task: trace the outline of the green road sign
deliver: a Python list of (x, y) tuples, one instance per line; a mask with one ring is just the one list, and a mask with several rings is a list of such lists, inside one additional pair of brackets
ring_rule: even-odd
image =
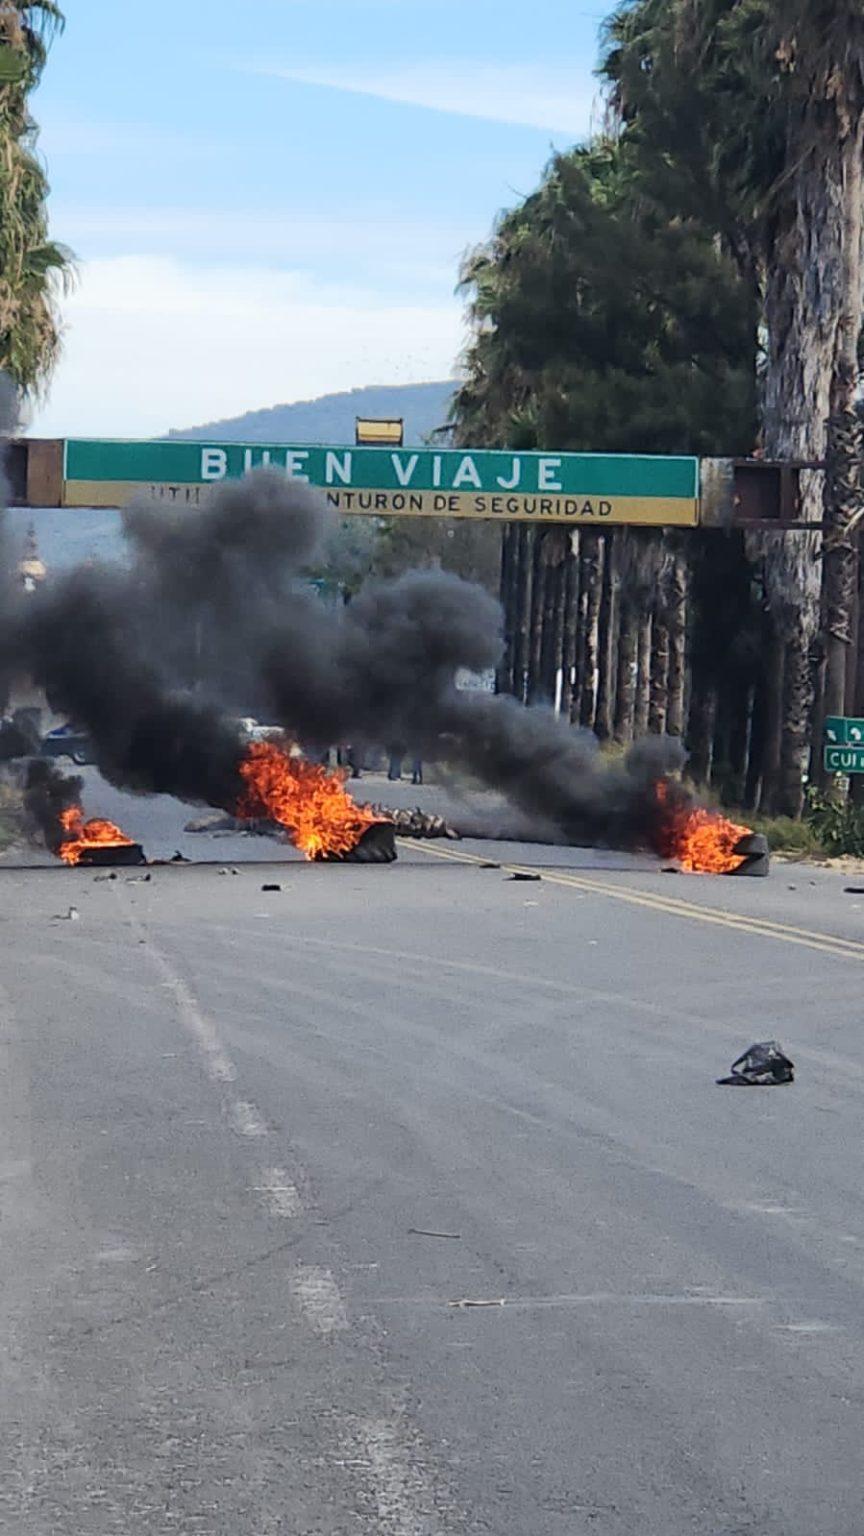
[(74, 507), (118, 507), (141, 490), (181, 506), (197, 504), (212, 487), (267, 463), (295, 480), (319, 488), (338, 515), (429, 516), (600, 526), (617, 523), (662, 526), (696, 526), (699, 506), (699, 464), (696, 458), (651, 456), (353, 447), (253, 445), (212, 442), (67, 440), (64, 445), (63, 505)]
[(830, 716), (825, 719), (824, 726), (824, 736), (825, 744), (829, 746), (843, 745), (864, 746), (864, 719), (851, 717), (838, 717)]
[(864, 746), (824, 746), (824, 766), (827, 772), (846, 775), (864, 773)]

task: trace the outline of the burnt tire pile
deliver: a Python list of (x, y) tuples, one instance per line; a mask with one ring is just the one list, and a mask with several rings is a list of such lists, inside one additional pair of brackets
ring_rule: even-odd
[(418, 807), (411, 810), (397, 810), (376, 804), (370, 808), (374, 813), (392, 823), (397, 836), (419, 839), (435, 839), (444, 838), (459, 841), (460, 835), (442, 816), (425, 813)]

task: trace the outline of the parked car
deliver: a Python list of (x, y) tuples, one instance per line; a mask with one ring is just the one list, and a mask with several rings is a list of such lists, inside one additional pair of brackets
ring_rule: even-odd
[(280, 726), (263, 724), (253, 717), (242, 717), (236, 721), (243, 735), (250, 741), (263, 741), (281, 738), (284, 734)]
[(96, 762), (91, 739), (86, 734), (70, 723), (68, 723), (50, 732), (43, 738), (40, 748), (40, 756), (48, 758), (68, 758), (78, 767)]

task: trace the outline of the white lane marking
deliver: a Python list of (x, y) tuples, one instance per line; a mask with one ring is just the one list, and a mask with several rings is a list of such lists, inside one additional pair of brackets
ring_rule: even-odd
[(213, 1082), (230, 1084), (236, 1082), (237, 1072), (224, 1049), (213, 1021), (201, 1010), (191, 990), (180, 976), (176, 974), (165, 957), (149, 936), (145, 934), (147, 944), (154, 962), (164, 978), (164, 988), (172, 993), (181, 1020), (201, 1050), (208, 1074)]
[(409, 1426), (401, 1418), (368, 1420), (359, 1424), (356, 1440), (350, 1448), (356, 1453), (348, 1465), (364, 1474), (377, 1507), (377, 1531), (383, 1536), (447, 1536), (448, 1531), (466, 1528), (457, 1517), (451, 1501), (437, 1486), (424, 1461), (423, 1452)]
[(262, 1138), (268, 1134), (267, 1129), (259, 1115), (257, 1110), (251, 1102), (238, 1100), (231, 1104), (229, 1112), (232, 1125), (237, 1134), (249, 1138)]
[(260, 1184), (255, 1186), (255, 1192), (263, 1195), (272, 1214), (283, 1219), (295, 1219), (303, 1215), (303, 1206), (299, 1192), (283, 1169), (277, 1167), (263, 1170)]
[(290, 1287), (294, 1297), (314, 1331), (325, 1338), (349, 1327), (344, 1303), (332, 1273), (327, 1269), (311, 1266), (298, 1266), (291, 1276)]
[[(547, 1296), (517, 1296), (483, 1303), (484, 1306), (505, 1307), (509, 1310), (549, 1309), (586, 1306), (659, 1307), (760, 1308), (768, 1304), (770, 1298), (762, 1297), (704, 1294), (623, 1293), (597, 1292), (593, 1293), (576, 1293)], [(421, 1307), (460, 1306), (459, 1302), (453, 1302), (429, 1295), (400, 1296), (384, 1295), (363, 1298), (365, 1306), (414, 1306)]]
[(801, 1335), (819, 1335), (829, 1333), (836, 1333), (841, 1330), (836, 1326), (823, 1321), (816, 1320), (794, 1323), (776, 1324), (778, 1331)]

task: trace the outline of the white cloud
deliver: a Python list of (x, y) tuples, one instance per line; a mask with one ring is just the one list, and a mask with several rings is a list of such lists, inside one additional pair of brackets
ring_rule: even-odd
[(559, 133), (574, 141), (588, 133), (598, 89), (587, 65), (506, 64), (444, 59), (400, 62), (389, 65), (362, 64), (356, 65), (285, 65), (263, 63), (253, 66), (256, 73), (273, 75), (293, 82), (375, 97), (387, 101)]
[(268, 262), (299, 267), (331, 265), (356, 272), (364, 264), (373, 271), (381, 287), (381, 276), (399, 274), (414, 286), (432, 280), (443, 292), (455, 285), (460, 257), (466, 246), (483, 238), (485, 226), (479, 218), (473, 226), (426, 221), (397, 221), (383, 214), (364, 219), (305, 216), (235, 209), (76, 205), (57, 201), (52, 204), (52, 225), (74, 249), (92, 257), (121, 254), (131, 249), (141, 254), (210, 261)]
[(67, 302), (64, 352), (47, 405), (37, 413), (30, 431), (47, 436), (143, 436), (241, 413), (245, 410), (370, 383), (420, 382), (449, 376), (464, 339), (461, 309), (457, 300), (426, 307), (390, 304), (378, 294), (316, 283), (295, 274), (264, 268), (236, 266), (205, 267), (152, 257), (128, 256), (91, 261), (83, 267), (77, 292)]

